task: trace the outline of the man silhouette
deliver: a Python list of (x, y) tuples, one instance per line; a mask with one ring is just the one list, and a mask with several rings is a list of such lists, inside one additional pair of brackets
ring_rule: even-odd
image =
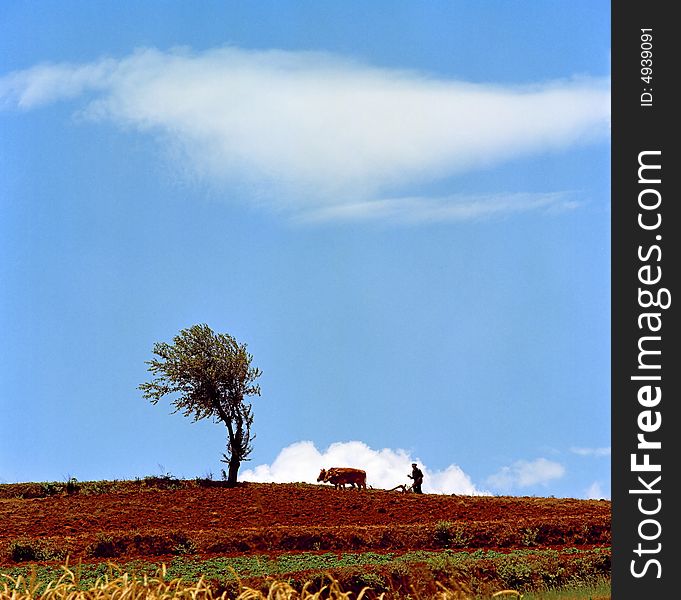
[(413, 491), (420, 494), (422, 491), (421, 487), (423, 480), (423, 475), (422, 471), (418, 468), (417, 463), (412, 463), (412, 473), (407, 476), (413, 480)]

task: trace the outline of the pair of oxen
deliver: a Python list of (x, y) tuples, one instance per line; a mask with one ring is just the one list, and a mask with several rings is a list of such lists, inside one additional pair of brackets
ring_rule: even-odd
[(332, 483), (336, 489), (344, 488), (346, 484), (362, 489), (366, 489), (366, 473), (364, 470), (352, 468), (342, 468), (337, 467), (328, 469), (321, 469), (320, 473), (317, 479), (318, 482)]

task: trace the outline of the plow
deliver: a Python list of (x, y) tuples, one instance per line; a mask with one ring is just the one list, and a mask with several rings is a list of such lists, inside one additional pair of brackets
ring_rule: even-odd
[(390, 491), (399, 491), (402, 493), (413, 493), (413, 485), (400, 484), (389, 490)]

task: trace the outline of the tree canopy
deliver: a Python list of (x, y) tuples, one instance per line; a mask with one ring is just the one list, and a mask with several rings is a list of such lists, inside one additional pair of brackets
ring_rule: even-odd
[(171, 344), (160, 342), (154, 344), (153, 353), (156, 357), (146, 363), (153, 376), (152, 380), (138, 386), (145, 398), (156, 404), (163, 398), (168, 396), (175, 410), (196, 421), (208, 418), (222, 421), (227, 429), (227, 451), (223, 456), (229, 467), (227, 483), (235, 486), (240, 463), (251, 453), (254, 435), (251, 430), (253, 419), (252, 406), (246, 398), (260, 394), (261, 390), (256, 381), (261, 374), (259, 369), (251, 365), (253, 356), (248, 353), (246, 344), (240, 343), (229, 334), (215, 333), (207, 324), (199, 324), (180, 331)]

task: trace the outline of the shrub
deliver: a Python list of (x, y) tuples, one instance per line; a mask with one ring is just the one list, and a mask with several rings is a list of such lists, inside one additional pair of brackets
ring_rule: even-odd
[(447, 553), (442, 553), (429, 557), (426, 561), (429, 568), (435, 577), (439, 579), (451, 576), (455, 571), (461, 568), (461, 565), (456, 563), (458, 562), (455, 557)]
[(520, 588), (527, 588), (532, 582), (533, 574), (534, 570), (531, 564), (521, 556), (513, 555), (509, 555), (499, 558), (497, 565), (497, 572), (499, 576), (509, 588), (513, 589)]
[(410, 572), (408, 565), (401, 561), (396, 560), (389, 563), (390, 572), (391, 576), (396, 579), (403, 579), (408, 577)]
[(122, 554), (122, 550), (121, 545), (116, 543), (111, 535), (102, 533), (97, 536), (97, 541), (90, 546), (89, 550), (92, 555), (99, 558), (111, 558), (116, 557)]
[(10, 543), (9, 548), (9, 552), (11, 559), (15, 562), (37, 561), (62, 560), (66, 558), (66, 550), (55, 548), (52, 544), (45, 540), (35, 540), (19, 539)]
[(456, 525), (451, 532), (451, 547), (457, 547), (462, 548), (467, 546), (471, 541), (473, 536), (465, 532), (463, 525)]
[(533, 546), (537, 545), (539, 534), (539, 527), (528, 527), (521, 530), (522, 545), (527, 546)]
[(15, 562), (32, 561), (37, 559), (37, 549), (33, 543), (29, 541), (13, 541), (10, 545), (10, 553), (11, 559)]
[(183, 533), (175, 533), (171, 537), (175, 543), (172, 553), (178, 555), (195, 554), (198, 550), (196, 544)]
[(80, 488), (78, 481), (75, 477), (70, 477), (66, 483), (65, 487), (67, 494), (71, 495), (77, 493)]
[(436, 547), (447, 548), (457, 547), (459, 548), (466, 547), (472, 539), (472, 535), (465, 532), (464, 525), (445, 521), (441, 521), (436, 524), (434, 532), (434, 539)]
[(441, 521), (436, 524), (434, 531), (434, 540), (436, 546), (444, 548), (448, 548), (450, 544), (451, 539), (450, 528), (452, 527), (452, 523), (448, 521)]
[(63, 484), (56, 482), (44, 482), (40, 484), (41, 490), (41, 496), (46, 497), (55, 495), (60, 494), (63, 490)]
[(144, 482), (147, 487), (169, 490), (178, 489), (183, 487), (182, 481), (169, 473), (164, 474), (166, 475), (158, 476), (144, 476)]
[(368, 588), (376, 593), (386, 592), (389, 588), (388, 583), (383, 576), (374, 572), (368, 571), (354, 574), (349, 579), (346, 585), (352, 589), (359, 590), (364, 588)]

